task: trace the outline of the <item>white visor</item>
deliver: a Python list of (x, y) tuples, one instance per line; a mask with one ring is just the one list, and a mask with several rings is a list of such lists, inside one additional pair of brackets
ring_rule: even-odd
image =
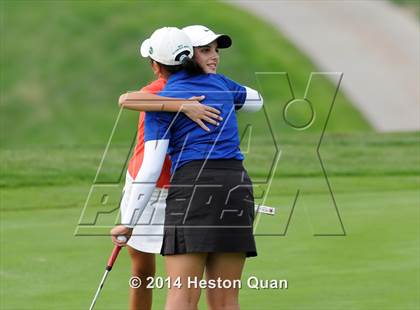
[(217, 40), (218, 48), (227, 48), (232, 45), (232, 41), (229, 35), (223, 34), (216, 34), (211, 30), (204, 26), (198, 25), (194, 25), (192, 26), (187, 26), (182, 29), (189, 37), (194, 47), (203, 46), (210, 44), (212, 42)]

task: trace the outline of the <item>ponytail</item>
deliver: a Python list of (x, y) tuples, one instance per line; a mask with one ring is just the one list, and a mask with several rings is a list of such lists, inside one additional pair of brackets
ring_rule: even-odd
[(186, 56), (184, 56), (183, 59), (181, 57), (182, 66), (184, 70), (186, 70), (187, 73), (192, 76), (202, 74), (204, 74), (204, 72), (201, 66), (193, 59)]
[(196, 75), (203, 74), (205, 73), (199, 64), (193, 59), (188, 57), (189, 53), (189, 51), (185, 51), (176, 56), (175, 60), (179, 61), (182, 63), (180, 65), (176, 65), (172, 66), (159, 63), (169, 74), (173, 74), (178, 72), (182, 70), (185, 70), (188, 74), (192, 76)]

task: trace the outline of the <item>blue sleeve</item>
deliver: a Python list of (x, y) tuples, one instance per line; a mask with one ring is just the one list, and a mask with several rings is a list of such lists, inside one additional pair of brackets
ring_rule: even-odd
[(172, 121), (173, 115), (171, 115), (176, 113), (158, 112), (146, 112), (144, 127), (144, 142), (152, 140), (165, 140), (171, 138), (170, 129), (170, 125)]
[(235, 106), (235, 110), (236, 110), (240, 109), (245, 102), (247, 93), (245, 87), (230, 79), (223, 75), (220, 75), (226, 84), (227, 88), (229, 89), (232, 94), (234, 101)]

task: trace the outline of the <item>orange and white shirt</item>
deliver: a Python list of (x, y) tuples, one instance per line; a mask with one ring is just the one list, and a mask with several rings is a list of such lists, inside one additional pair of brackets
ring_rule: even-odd
[[(129, 162), (128, 168), (128, 172), (132, 179), (135, 179), (142, 165), (144, 157), (144, 128), (145, 112), (140, 112), (138, 125), (136, 146), (135, 146), (133, 154)], [(169, 155), (166, 155), (163, 166), (162, 171), (158, 180), (155, 187), (162, 188), (169, 185), (170, 181), (171, 159), (170, 161)], [(162, 79), (158, 79), (149, 84), (140, 90), (149, 93), (155, 94), (159, 92), (164, 88), (166, 84), (166, 80)]]

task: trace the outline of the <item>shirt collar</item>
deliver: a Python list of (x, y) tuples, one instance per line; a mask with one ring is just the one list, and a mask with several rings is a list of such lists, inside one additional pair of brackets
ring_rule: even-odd
[(187, 70), (182, 70), (175, 73), (171, 74), (167, 81), (167, 83), (173, 82), (177, 80), (180, 80), (185, 79), (189, 77), (189, 74), (185, 71)]

